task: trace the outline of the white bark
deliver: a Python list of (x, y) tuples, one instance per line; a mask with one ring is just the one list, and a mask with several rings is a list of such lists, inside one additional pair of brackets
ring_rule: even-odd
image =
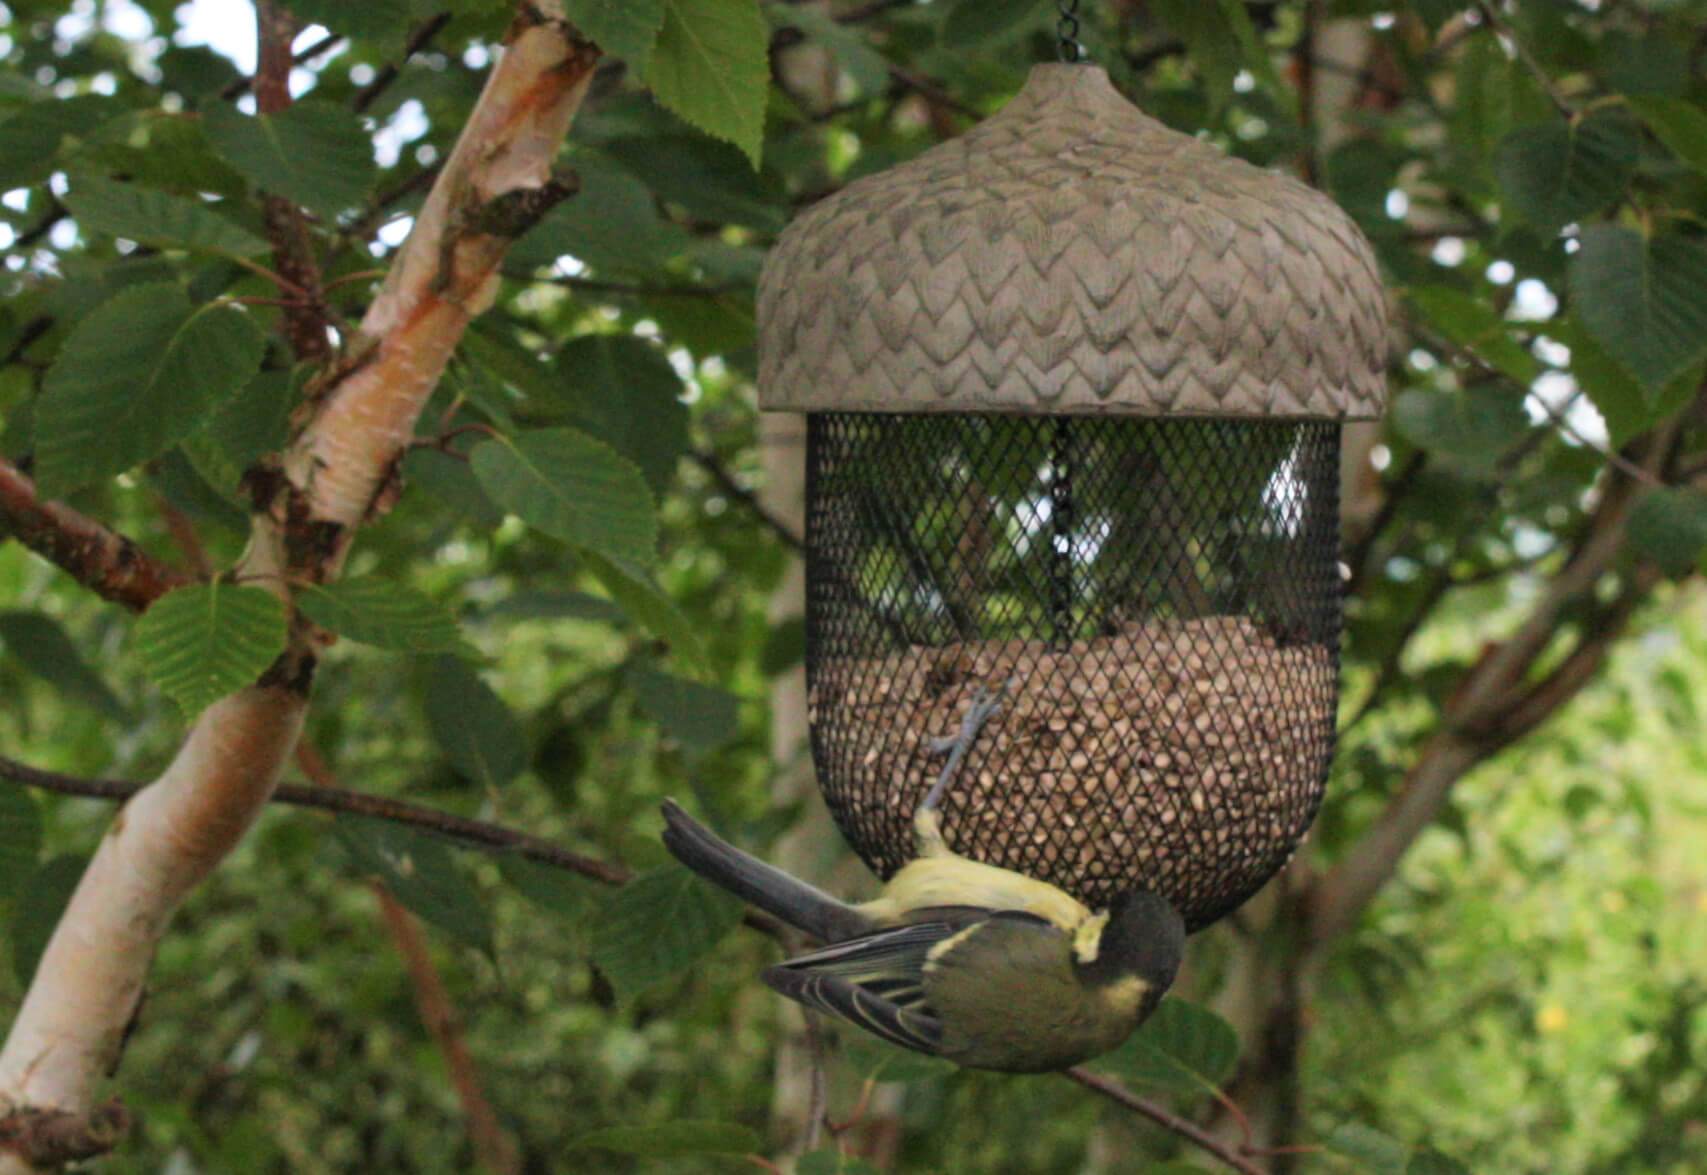
[[(316, 518), (352, 527), (367, 519), (468, 321), (490, 305), (510, 236), (473, 220), (495, 198), (543, 187), (591, 76), (596, 50), (569, 40), (558, 0), (531, 0), (365, 322), (362, 362), (333, 387), (285, 457), (285, 472)], [(180, 901), (233, 849), (269, 799), (296, 742), (307, 706), (306, 687), (250, 686), (213, 705), (198, 718), (170, 768), (120, 810), (55, 930), (0, 1056), (0, 1116), (13, 1107), (87, 1114), (122, 1048), (123, 1034), (137, 1006), (155, 949)], [(285, 531), (296, 521), (282, 516), (260, 517), (242, 569), (282, 595), (285, 575), (334, 576), (343, 546), (319, 554), (320, 565), (290, 566)], [(16, 1154), (0, 1153), (0, 1175), (27, 1175), (33, 1168)]]

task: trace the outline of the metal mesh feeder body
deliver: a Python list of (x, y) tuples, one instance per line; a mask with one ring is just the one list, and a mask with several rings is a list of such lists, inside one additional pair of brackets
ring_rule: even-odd
[(824, 797), (855, 850), (885, 878), (912, 854), (911, 815), (942, 765), (930, 744), (954, 732), (979, 691), (1006, 687), (1005, 703), (977, 737), (943, 804), (943, 833), (957, 852), (1056, 883), (1094, 906), (1141, 885), (1168, 896), (1195, 929), (1233, 909), (1286, 863), (1317, 811), (1333, 749), (1339, 618), (1337, 482), (1339, 422), (1378, 415), (1384, 398), (1385, 301), (1367, 242), (1338, 207), (1302, 184), (1246, 165), (1141, 115), (1094, 66), (1041, 66), (999, 116), (900, 167), (853, 183), (799, 217), (774, 248), (760, 286), (761, 404), (808, 413), (807, 668), (813, 753)]

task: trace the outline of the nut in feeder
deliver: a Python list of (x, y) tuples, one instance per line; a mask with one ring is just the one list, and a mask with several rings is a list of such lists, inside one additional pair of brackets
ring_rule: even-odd
[(940, 769), (930, 744), (955, 730), (978, 692), (1006, 684), (1006, 704), (975, 742), (942, 807), (943, 835), (958, 853), (1054, 883), (1094, 907), (1139, 886), (1167, 896), (1195, 929), (1243, 902), (1288, 860), (1317, 811), (1334, 745), (1340, 601), (1337, 488), (1339, 423), (1382, 411), (1386, 305), (1370, 247), (1350, 219), (1321, 193), (1162, 126), (1122, 99), (1099, 67), (1042, 64), (1000, 115), (899, 167), (855, 182), (797, 218), (772, 250), (760, 287), (761, 405), (808, 413), (807, 662), (812, 746), (821, 788), (842, 831), (874, 871), (887, 878), (912, 855), (912, 813)]

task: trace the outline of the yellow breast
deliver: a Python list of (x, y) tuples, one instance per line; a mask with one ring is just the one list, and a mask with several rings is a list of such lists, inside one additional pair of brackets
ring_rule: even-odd
[(1089, 908), (1058, 888), (1021, 874), (952, 855), (919, 858), (908, 863), (888, 882), (880, 898), (860, 908), (879, 922), (892, 923), (903, 919), (911, 911), (936, 906), (964, 906), (1025, 912), (1044, 919), (1070, 934), (1092, 916)]

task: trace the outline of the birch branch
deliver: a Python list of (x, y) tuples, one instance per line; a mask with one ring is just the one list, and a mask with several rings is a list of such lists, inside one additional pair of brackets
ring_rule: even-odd
[[(241, 573), (285, 595), (285, 582), (335, 577), (355, 527), (383, 508), (382, 493), (466, 324), (495, 298), (499, 265), (510, 242), (568, 190), (551, 179), (551, 166), (587, 86), (598, 53), (567, 25), (555, 0), (525, 3), (465, 128), (345, 359), (322, 376), (305, 425), (273, 474), (256, 484), (257, 513)], [(154, 952), (179, 901), (230, 852), (272, 795), (301, 729), (315, 660), (311, 634), (300, 627), (285, 654), (259, 683), (214, 704), (196, 720), (171, 767), (121, 808), (52, 935), (0, 1057), (0, 1132), (41, 1114), (87, 1118), (105, 1075), (115, 1067)], [(41, 1171), (37, 1155), (15, 1142), (0, 1148), (0, 1175)], [(34, 490), (14, 477), (0, 482), (8, 500)]]

